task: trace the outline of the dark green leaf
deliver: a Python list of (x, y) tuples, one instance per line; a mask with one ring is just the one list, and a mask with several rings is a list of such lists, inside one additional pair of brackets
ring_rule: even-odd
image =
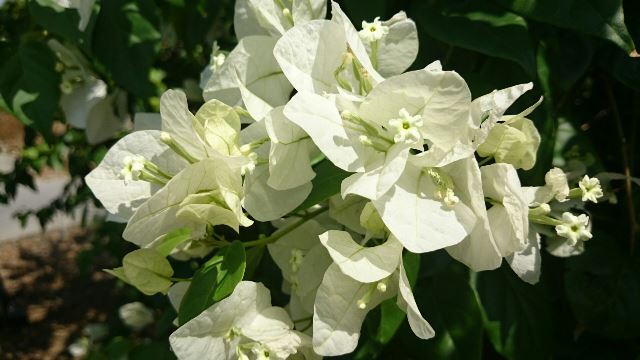
[(9, 107), (17, 118), (23, 123), (36, 129), (46, 136), (50, 135), (53, 116), (58, 108), (60, 93), (58, 85), (60, 81), (60, 75), (55, 70), (55, 56), (45, 44), (37, 42), (26, 42), (21, 45), (16, 52), (2, 66), (0, 73), (0, 90), (5, 106)]
[(307, 198), (294, 212), (304, 210), (323, 201), (340, 192), (340, 187), (343, 180), (351, 174), (335, 166), (328, 160), (324, 160), (314, 167), (316, 174), (315, 178), (312, 181), (313, 189)]
[(525, 17), (552, 24), (556, 26), (572, 29), (579, 32), (596, 36), (613, 42), (629, 54), (635, 50), (635, 45), (624, 23), (622, 0), (564, 0), (560, 1), (552, 0), (498, 0), (498, 2), (515, 12)]
[(240, 241), (234, 241), (232, 244), (222, 249), (199, 269), (194, 275), (191, 283), (180, 305), (178, 316), (179, 323), (183, 324), (190, 320), (215, 303), (223, 299), (233, 292), (234, 288), (242, 279), (244, 275), (246, 264), (246, 257), (244, 247)]
[(591, 331), (615, 338), (627, 338), (640, 336), (640, 275), (640, 260), (626, 254), (627, 248), (622, 249), (612, 238), (608, 238), (605, 232), (594, 233), (594, 240), (587, 243), (585, 253), (580, 256), (570, 258), (567, 262), (567, 270), (565, 274), (565, 287), (567, 296), (580, 323)]
[(144, 97), (153, 95), (153, 88), (149, 78), (150, 69), (155, 57), (155, 48), (160, 38), (160, 34), (155, 27), (155, 4), (149, 0), (133, 2), (124, 0), (109, 0), (101, 3), (101, 9), (95, 25), (93, 37), (94, 44), (101, 44), (93, 49), (96, 56), (107, 68), (116, 82), (125, 89), (138, 96)]
[(437, 39), (455, 46), (476, 51), (488, 55), (513, 61), (517, 63), (531, 75), (535, 74), (535, 62), (534, 51), (529, 36), (527, 23), (523, 18), (515, 14), (490, 6), (484, 2), (474, 2), (473, 6), (434, 8), (425, 2), (415, 11), (417, 18), (417, 25), (423, 29), (430, 35)]
[(38, 0), (34, 1), (29, 1), (29, 11), (34, 21), (53, 34), (57, 35), (70, 41), (81, 48), (86, 51), (90, 51), (91, 47), (91, 36), (93, 25), (95, 22), (94, 18), (91, 20), (84, 31), (79, 30), (78, 25), (80, 21), (79, 12), (75, 9), (61, 9), (58, 12), (53, 6), (46, 4), (54, 1), (48, 0)]
[(548, 297), (540, 285), (534, 286), (528, 284), (519, 279), (504, 262), (502, 267), (497, 270), (478, 273), (476, 286), (484, 312), (485, 328), (492, 343), (497, 351), (509, 359), (545, 359), (550, 357), (552, 338), (552, 325)]

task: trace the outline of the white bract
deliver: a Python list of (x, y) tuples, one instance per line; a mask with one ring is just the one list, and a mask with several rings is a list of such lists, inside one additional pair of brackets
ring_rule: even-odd
[[(572, 169), (570, 178), (560, 167), (547, 172), (544, 186), (523, 188), (518, 172), (534, 168), (541, 136), (528, 116), (543, 99), (514, 116), (505, 113), (533, 84), (528, 83), (497, 90), (474, 99), (464, 78), (435, 61), (422, 69), (406, 72), (418, 54), (416, 24), (401, 11), (385, 22), (378, 17), (356, 29), (337, 3), (331, 2), (331, 20), (326, 20), (326, 0), (236, 0), (234, 22), (238, 45), (228, 53), (214, 43), (210, 61), (200, 76), (204, 104), (193, 114), (183, 91), (168, 90), (160, 98), (160, 114), (137, 114), (134, 132), (120, 139), (85, 180), (113, 219), (128, 222), (122, 237), (142, 248), (125, 255), (122, 266), (108, 271), (147, 295), (166, 294), (177, 313), (192, 305), (202, 278), (176, 278), (168, 255), (179, 261), (200, 258), (218, 260), (209, 253), (243, 257), (244, 280), (266, 269), (262, 256), (270, 256), (282, 276), (282, 292), (289, 296), (287, 308), (272, 307), (269, 290), (263, 284), (237, 279), (233, 292), (178, 328), (170, 337), (171, 347), (179, 359), (309, 359), (346, 354), (355, 350), (367, 312), (391, 298), (407, 316), (409, 326), (418, 337), (427, 340), (436, 334), (420, 312), (406, 273), (412, 254), (443, 250), (475, 272), (499, 268), (504, 258), (521, 280), (534, 284), (540, 279), (542, 241), (553, 256), (574, 256), (585, 250), (583, 243), (591, 237), (591, 220), (584, 214), (584, 202), (595, 202), (604, 194), (599, 180)], [(63, 108), (71, 125), (97, 110), (108, 97), (105, 84), (86, 71), (88, 65), (61, 46), (59, 57), (65, 66)], [(234, 285), (223, 266), (206, 289)], [(229, 227), (237, 232), (257, 222), (251, 229), (253, 241), (222, 228)], [(128, 322), (140, 328), (150, 320), (146, 314)], [(109, 134), (108, 122), (95, 133)]]
[(308, 342), (305, 335), (292, 330), (293, 323), (284, 309), (272, 306), (269, 291), (263, 284), (246, 281), (238, 283), (232, 294), (227, 298), (213, 305), (202, 313), (179, 328), (169, 338), (173, 350), (179, 359), (285, 359), (301, 350)]
[(135, 330), (140, 330), (154, 322), (154, 316), (152, 310), (147, 307), (141, 302), (132, 302), (121, 306), (118, 310), (119, 317), (125, 325)]
[(334, 262), (326, 271), (316, 297), (313, 321), (313, 348), (319, 355), (334, 356), (352, 352), (357, 345), (361, 326), (366, 314), (384, 300), (396, 296), (398, 306), (407, 313), (410, 326), (418, 337), (425, 339), (434, 337), (434, 331), (421, 314), (416, 303), (402, 263), (402, 246), (393, 236), (381, 245), (370, 247), (359, 246), (347, 232), (332, 230), (321, 235), (320, 240), (327, 249)]
[[(126, 94), (118, 90), (110, 94), (106, 83), (90, 70), (90, 65), (80, 51), (72, 47), (67, 47), (54, 39), (48, 40), (48, 45), (56, 55), (62, 66), (62, 76), (60, 105), (64, 113), (67, 123), (76, 128), (84, 129), (89, 143), (94, 144), (100, 143), (113, 137), (117, 131), (122, 130), (128, 118), (126, 114)], [(87, 4), (93, 1), (86, 1)]]

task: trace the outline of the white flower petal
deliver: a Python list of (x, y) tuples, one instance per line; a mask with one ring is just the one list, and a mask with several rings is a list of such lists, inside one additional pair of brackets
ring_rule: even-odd
[(369, 283), (381, 280), (389, 276), (397, 269), (403, 249), (402, 244), (391, 235), (387, 241), (381, 245), (370, 247), (364, 247), (355, 242), (348, 232), (335, 230), (330, 230), (320, 235), (320, 241), (325, 246), (334, 262), (339, 266), (342, 272), (357, 281), (365, 283)]
[(161, 132), (153, 130), (134, 132), (124, 137), (111, 147), (99, 165), (85, 177), (85, 181), (94, 194), (101, 202), (105, 209), (110, 213), (124, 219), (129, 219), (141, 204), (158, 190), (158, 186), (145, 181), (126, 181), (121, 177), (120, 173), (124, 166), (124, 158), (140, 155), (157, 166), (164, 171), (175, 174), (188, 164), (159, 140)]
[(303, 129), (311, 137), (313, 141), (326, 156), (330, 160), (338, 167), (344, 170), (353, 172), (358, 171), (364, 171), (364, 162), (378, 154), (375, 150), (360, 144), (358, 140), (352, 140), (337, 109), (332, 101), (321, 96), (307, 92), (300, 92), (293, 97), (284, 109), (284, 115), (294, 123)]
[[(207, 159), (191, 165), (172, 178), (167, 184), (137, 209), (124, 231), (123, 238), (136, 244), (142, 248), (160, 236), (181, 227), (192, 227), (192, 238), (197, 238), (202, 235), (207, 224), (199, 221), (194, 221), (191, 217), (183, 219), (177, 217), (181, 202), (189, 195), (205, 190), (213, 190), (220, 189), (226, 191), (232, 191), (241, 194), (240, 177), (239, 172), (233, 173), (223, 160), (215, 159)], [(227, 224), (231, 226), (236, 224)]]
[(208, 154), (206, 146), (202, 142), (197, 136), (193, 128), (194, 116), (189, 110), (186, 96), (183, 91), (169, 90), (162, 95), (160, 102), (160, 111), (162, 119), (162, 130), (170, 134), (174, 140), (188, 152), (192, 156), (198, 159), (206, 158)]
[(447, 248), (447, 252), (454, 258), (463, 263), (475, 271), (491, 270), (499, 267), (502, 261), (502, 257), (495, 243), (490, 224), (488, 219), (481, 179), (481, 173), (475, 158), (471, 157), (466, 159), (457, 161), (445, 167), (446, 171), (452, 178), (456, 186), (455, 190), (462, 203), (468, 204), (478, 219), (470, 234), (462, 242)]
[(495, 205), (488, 210), (488, 214), (495, 241), (502, 255), (506, 256), (523, 249), (526, 245), (528, 236), (529, 228), (528, 212), (529, 208), (521, 189), (521, 185), (517, 172), (513, 166), (509, 164), (496, 163), (488, 166), (484, 166), (480, 169), (482, 175), (483, 189), (485, 196), (502, 203), (502, 205)]
[(294, 188), (285, 190), (275, 190), (267, 184), (269, 173), (267, 166), (257, 166), (251, 173), (245, 175), (244, 188), (245, 196), (243, 202), (243, 206), (252, 217), (259, 221), (269, 221), (277, 219), (287, 214), (301, 204), (307, 197), (311, 191), (312, 185), (310, 182)]
[(250, 36), (241, 39), (238, 44), (228, 56), (216, 75), (209, 80), (205, 86), (203, 96), (205, 100), (217, 99), (231, 106), (237, 105), (242, 98), (237, 83), (238, 79), (255, 95), (272, 106), (277, 106), (285, 104), (289, 98), (292, 88), (282, 72), (273, 55), (273, 48), (277, 40), (268, 36)]
[(355, 194), (373, 200), (378, 198), (388, 191), (396, 182), (404, 170), (409, 154), (410, 147), (402, 143), (393, 145), (384, 155), (384, 163), (379, 167), (363, 173), (357, 173), (350, 176), (344, 180), (341, 185), (341, 193), (344, 198), (350, 194)]
[(400, 308), (404, 310), (407, 315), (409, 324), (415, 335), (422, 339), (429, 339), (435, 336), (435, 332), (428, 322), (424, 318), (420, 312), (415, 300), (414, 296), (401, 259), (399, 279), (399, 295), (397, 299), (397, 303)]
[[(396, 14), (390, 19), (383, 22), (383, 26), (388, 26), (389, 30), (388, 34), (379, 42), (378, 49), (377, 70), (382, 76), (387, 77), (397, 75), (403, 73), (414, 61), (418, 53), (418, 36), (416, 26), (412, 20), (407, 18), (406, 14), (402, 11)], [(369, 45), (365, 44), (370, 55), (371, 55), (371, 50)]]
[(409, 251), (419, 253), (432, 251), (459, 243), (468, 235), (475, 225), (476, 219), (471, 210), (462, 202), (455, 205), (453, 209), (449, 209), (440, 201), (434, 199), (435, 186), (430, 178), (413, 165), (407, 164), (405, 171), (393, 187), (381, 197), (373, 202), (387, 227)]
[(391, 291), (392, 287), (383, 293), (374, 290), (365, 309), (360, 309), (356, 303), (375, 285), (361, 283), (342, 273), (338, 265), (334, 264), (327, 269), (317, 293), (314, 307), (313, 328), (313, 347), (316, 353), (325, 356), (333, 356), (345, 354), (351, 352), (356, 348), (360, 334), (362, 323), (368, 311), (383, 301), (395, 295), (395, 291)]
[(505, 258), (515, 273), (524, 281), (531, 284), (536, 284), (539, 280), (541, 269), (540, 240), (540, 235), (534, 231), (529, 231), (528, 243), (526, 248), (518, 252), (515, 252)]
[(283, 115), (283, 107), (279, 107), (271, 111), (265, 119), (265, 123), (267, 131), (271, 140), (269, 160), (269, 168), (270, 176), (268, 181), (268, 185), (277, 190), (284, 190), (294, 188), (305, 184), (309, 182), (315, 177), (315, 173), (311, 167), (310, 148), (313, 144), (306, 132)]
[(336, 92), (337, 82), (333, 73), (340, 65), (344, 54), (347, 49), (346, 39), (343, 29), (336, 23), (325, 20), (315, 20), (305, 24), (296, 26), (284, 34), (277, 42), (273, 51), (275, 57), (282, 70), (295, 89), (300, 92), (307, 91), (319, 94)]

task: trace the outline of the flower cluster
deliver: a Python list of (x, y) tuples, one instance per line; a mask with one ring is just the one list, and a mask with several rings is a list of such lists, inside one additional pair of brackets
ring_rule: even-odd
[[(572, 189), (566, 174), (556, 167), (548, 172), (543, 187), (522, 187), (517, 170), (532, 169), (541, 137), (528, 116), (543, 99), (517, 115), (505, 115), (509, 107), (533, 85), (521, 84), (473, 99), (464, 78), (435, 62), (420, 70), (405, 72), (418, 54), (416, 24), (402, 12), (385, 21), (364, 22), (358, 31), (336, 3), (331, 2), (331, 20), (326, 20), (326, 0), (237, 0), (234, 19), (238, 44), (229, 54), (215, 47), (201, 80), (205, 102), (195, 114), (190, 112), (184, 92), (169, 89), (161, 98), (160, 115), (144, 114), (145, 128), (125, 136), (109, 150), (101, 164), (85, 179), (114, 220), (128, 222), (122, 237), (142, 248), (125, 256), (123, 266), (110, 272), (148, 294), (167, 293), (178, 310), (191, 285), (187, 280), (175, 278), (167, 256), (182, 259), (207, 256), (214, 251), (222, 252), (232, 244), (217, 232), (224, 225), (236, 231), (257, 222), (270, 222), (277, 229), (272, 235), (243, 243), (246, 248), (266, 245), (284, 280), (283, 289), (291, 296), (287, 309), (271, 306), (269, 290), (260, 283), (240, 281), (231, 293), (179, 327), (169, 338), (177, 357), (184, 359), (265, 359), (312, 358), (350, 353), (357, 346), (360, 329), (368, 312), (387, 299), (395, 298), (416, 336), (427, 340), (435, 333), (418, 308), (404, 264), (403, 253), (423, 253), (442, 249), (474, 271), (499, 268), (504, 258), (519, 277), (532, 284), (539, 281), (541, 234), (547, 235), (550, 253), (560, 256), (576, 255), (591, 236), (589, 216), (578, 212), (586, 201), (596, 202), (603, 194), (597, 179), (586, 176)], [(350, 175), (342, 181), (340, 194), (299, 208), (312, 191), (318, 163), (329, 162)]]

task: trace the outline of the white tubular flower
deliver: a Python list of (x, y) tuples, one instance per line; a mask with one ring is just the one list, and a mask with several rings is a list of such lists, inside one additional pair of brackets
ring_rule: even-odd
[(574, 246), (580, 241), (584, 241), (593, 238), (588, 228), (589, 222), (589, 218), (587, 215), (583, 214), (576, 216), (569, 212), (564, 212), (562, 215), (562, 224), (555, 226), (556, 233), (560, 236), (568, 239), (569, 245)]
[(369, 43), (383, 39), (389, 32), (389, 27), (382, 24), (380, 17), (376, 17), (371, 23), (366, 21), (362, 21), (362, 30), (359, 31), (359, 35), (363, 42)]
[(551, 191), (556, 200), (561, 201), (565, 201), (569, 194), (570, 189), (569, 188), (566, 175), (562, 169), (556, 167), (546, 172), (545, 179), (546, 185)]
[(599, 179), (595, 178), (591, 178), (586, 174), (579, 183), (579, 187), (582, 192), (582, 201), (591, 201), (597, 204), (597, 199), (603, 196), (603, 192), (600, 183)]
[(389, 120), (388, 124), (390, 129), (394, 134), (394, 143), (405, 143), (410, 145), (414, 145), (422, 140), (422, 136), (419, 129), (423, 126), (422, 116), (419, 114), (412, 116), (405, 108), (401, 108), (399, 112), (400, 117)]
[(145, 161), (146, 161), (144, 157), (140, 155), (136, 155), (132, 156), (126, 156), (123, 161), (124, 166), (120, 172), (121, 177), (126, 181), (139, 180), (140, 174), (144, 168)]
[(140, 330), (150, 324), (154, 322), (154, 317), (153, 312), (142, 303), (140, 302), (134, 302), (123, 305), (119, 309), (119, 316), (125, 325), (136, 331)]

